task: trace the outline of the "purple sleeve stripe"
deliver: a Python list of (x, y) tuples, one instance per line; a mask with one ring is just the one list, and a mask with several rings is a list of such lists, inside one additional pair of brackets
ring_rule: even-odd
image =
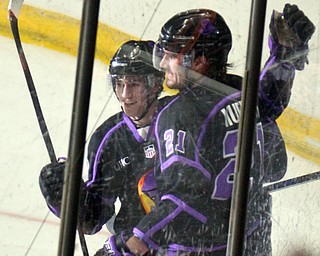
[(211, 180), (211, 176), (210, 172), (205, 169), (200, 163), (184, 157), (182, 156), (174, 155), (171, 157), (161, 165), (161, 171), (163, 172), (169, 167), (173, 164), (177, 162), (181, 162), (184, 166), (187, 165), (192, 167), (198, 170), (209, 180)]
[[(214, 106), (214, 107), (210, 112), (206, 119), (204, 121), (202, 125), (197, 144), (197, 149), (201, 148), (204, 137), (207, 130), (207, 127), (211, 120), (215, 117), (222, 107), (226, 105), (226, 103), (231, 102), (229, 101), (240, 97), (241, 93), (242, 92), (236, 92), (224, 98)], [(196, 161), (199, 161), (199, 155), (198, 153), (195, 157)]]
[(207, 219), (207, 217), (202, 214), (195, 209), (186, 204), (185, 202), (175, 196), (171, 194), (167, 194), (161, 197), (161, 201), (166, 199), (171, 201), (175, 203), (180, 208), (185, 212), (186, 212), (192, 216), (196, 219), (203, 223), (206, 223)]
[(270, 68), (275, 62), (275, 58), (277, 57), (273, 56), (266, 64), (264, 68), (261, 72), (259, 78), (260, 82), (262, 80), (266, 73), (269, 68), (270, 70)]
[(51, 205), (47, 203), (48, 206), (51, 212), (55, 215), (59, 217), (59, 213), (58, 210)]
[(92, 184), (95, 180), (96, 175), (97, 171), (97, 168), (99, 161), (98, 161), (101, 156), (103, 147), (105, 146), (105, 144), (109, 138), (112, 133), (116, 130), (120, 128), (125, 123), (122, 121), (115, 126), (107, 132), (100, 144), (97, 151), (93, 165), (93, 171), (92, 178), (88, 183), (87, 181), (86, 187), (88, 187), (92, 185)]
[(133, 233), (139, 237), (141, 239), (147, 243), (150, 248), (150, 246), (154, 249), (159, 250), (160, 248), (160, 246), (155, 243), (150, 238), (146, 237), (144, 233), (138, 229), (136, 228), (134, 228), (133, 231)]
[(162, 220), (155, 225), (148, 231), (147, 231), (145, 235), (148, 237), (150, 237), (155, 233), (165, 226), (174, 219), (181, 213), (182, 209), (181, 208), (177, 208), (173, 211)]
[[(263, 78), (272, 65), (274, 65), (276, 56), (273, 56), (266, 64), (259, 77), (259, 81), (261, 82)], [(259, 86), (259, 93), (262, 100), (268, 105), (272, 105), (273, 103), (264, 92), (262, 86)]]
[(182, 245), (175, 244), (171, 244), (170, 246), (169, 244), (169, 250), (171, 251), (178, 252), (176, 251), (190, 252), (194, 252), (198, 253), (203, 252), (213, 252), (228, 248), (227, 247), (227, 244), (220, 245), (209, 247), (190, 247)]
[(139, 143), (142, 143), (144, 141), (142, 137), (141, 137), (137, 131), (137, 130), (130, 118), (124, 114), (123, 115), (124, 121), (128, 127), (131, 131), (135, 138)]
[(156, 224), (148, 230), (145, 234), (141, 233), (140, 235), (137, 233), (138, 236), (142, 239), (146, 241), (149, 241), (146, 239), (150, 239), (151, 236), (172, 221), (175, 217), (181, 213), (182, 209), (178, 207), (163, 219)]

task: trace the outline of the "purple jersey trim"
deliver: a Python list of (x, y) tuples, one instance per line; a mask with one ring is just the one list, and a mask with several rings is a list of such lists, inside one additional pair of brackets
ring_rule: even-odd
[(93, 165), (93, 171), (92, 178), (88, 183), (87, 181), (86, 187), (87, 187), (91, 186), (94, 181), (96, 176), (98, 163), (102, 153), (102, 149), (104, 148), (105, 144), (113, 132), (117, 130), (122, 126), (123, 126), (125, 123), (134, 136), (136, 140), (140, 143), (144, 142), (143, 141), (143, 139), (138, 133), (136, 128), (129, 117), (124, 114), (123, 115), (123, 121), (120, 122), (109, 130), (104, 137), (99, 146), (97, 151)]
[[(279, 107), (275, 107), (272, 105), (274, 104), (272, 100), (270, 100), (263, 90), (263, 86), (260, 85), (259, 88), (259, 94), (261, 99), (269, 106), (272, 106), (276, 109), (274, 110), (282, 112), (283, 108), (278, 106)], [(269, 60), (265, 65), (265, 66), (261, 72), (260, 76), (259, 77), (259, 81), (261, 82), (263, 78), (269, 69), (275, 64), (276, 56), (274, 56), (269, 59)], [(270, 48), (272, 52), (276, 53), (278, 50), (278, 46), (276, 46), (273, 43), (271, 35), (268, 40), (269, 48)], [(278, 65), (280, 65), (279, 63)], [(276, 49), (273, 49), (274, 48)]]
[(190, 252), (200, 252), (198, 253), (203, 252), (213, 252), (228, 248), (227, 247), (227, 244), (219, 245), (211, 247), (192, 247), (181, 245), (176, 244), (173, 244), (169, 245), (169, 250), (175, 252), (179, 251)]
[(184, 166), (190, 166), (197, 169), (198, 170), (209, 180), (211, 179), (211, 175), (209, 171), (208, 171), (198, 162), (196, 162), (190, 159), (186, 158), (182, 156), (177, 155), (173, 155), (173, 156), (163, 163), (162, 163), (160, 167), (162, 172), (164, 172), (168, 167), (177, 162), (179, 162), (183, 163)]
[[(241, 92), (237, 92), (235, 93), (230, 95), (224, 98), (216, 104), (207, 117), (201, 127), (201, 132), (200, 132), (197, 144), (197, 148), (201, 148), (204, 137), (207, 130), (207, 127), (216, 114), (221, 110), (222, 106), (224, 106), (232, 99), (240, 98)], [(195, 158), (197, 162), (200, 161), (199, 156), (199, 154), (197, 154), (196, 153)]]
[(51, 205), (47, 203), (48, 206), (51, 212), (58, 217), (59, 217), (59, 212), (56, 208)]
[(131, 131), (137, 141), (140, 143), (144, 142), (144, 140), (139, 134), (137, 131), (136, 127), (135, 126), (129, 117), (124, 114), (123, 113), (123, 117), (124, 121), (128, 127)]
[(155, 243), (148, 237), (146, 237), (144, 233), (138, 229), (136, 228), (134, 228), (133, 231), (133, 233), (139, 237), (141, 239), (145, 241), (148, 245), (150, 248), (150, 246), (155, 249), (158, 250), (160, 249), (160, 246)]
[(163, 219), (160, 221), (155, 225), (148, 230), (145, 234), (141, 233), (140, 235), (137, 233), (136, 233), (139, 237), (147, 242), (150, 237), (155, 233), (167, 225), (177, 216), (181, 213), (182, 209), (178, 207)]
[(100, 156), (101, 158), (102, 150), (110, 136), (114, 131), (118, 129), (126, 123), (123, 121), (122, 121), (108, 131), (101, 142), (98, 148), (93, 165), (93, 171), (92, 178), (88, 183), (87, 181), (86, 187), (88, 187), (92, 185), (92, 184), (95, 180), (97, 172), (97, 168), (99, 161)]
[[(259, 81), (261, 82), (263, 78), (272, 65), (274, 65), (276, 57), (275, 56), (271, 58), (270, 59), (266, 64), (259, 77)], [(261, 99), (268, 105), (272, 105), (273, 103), (264, 92), (262, 89), (264, 89), (260, 86), (259, 85), (260, 90), (259, 91)]]
[(180, 208), (185, 212), (186, 212), (192, 216), (196, 219), (203, 223), (206, 223), (207, 219), (207, 217), (202, 214), (195, 209), (191, 207), (177, 197), (171, 194), (167, 194), (163, 196), (162, 195), (161, 200), (169, 200), (175, 203)]
[(274, 55), (266, 64), (264, 68), (261, 72), (260, 76), (259, 77), (259, 81), (261, 81), (265, 75), (268, 69), (270, 69), (270, 68), (275, 62), (276, 57)]

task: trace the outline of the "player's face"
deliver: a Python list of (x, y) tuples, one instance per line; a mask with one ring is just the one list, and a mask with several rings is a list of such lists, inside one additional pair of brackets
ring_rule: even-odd
[(160, 68), (166, 71), (166, 84), (168, 88), (173, 89), (180, 89), (185, 87), (186, 86), (185, 81), (185, 72), (186, 68), (182, 65), (182, 60), (183, 56), (182, 55), (164, 50), (164, 53), (159, 65), (160, 65)]
[(130, 117), (135, 118), (139, 118), (143, 113), (147, 107), (148, 91), (146, 85), (147, 81), (144, 76), (122, 76), (121, 78), (117, 78), (115, 82), (115, 91), (121, 106), (125, 114)]

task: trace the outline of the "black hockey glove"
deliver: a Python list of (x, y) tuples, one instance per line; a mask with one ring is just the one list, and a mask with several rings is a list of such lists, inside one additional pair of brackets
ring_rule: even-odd
[(39, 179), (39, 183), (41, 191), (47, 203), (48, 204), (52, 207), (57, 208), (56, 210), (60, 211), (63, 191), (64, 177), (65, 162), (59, 162), (55, 163), (51, 163), (43, 167), (40, 173)]
[[(310, 40), (312, 36), (315, 31), (315, 27), (314, 25), (304, 13), (300, 10), (299, 9), (297, 5), (294, 5), (286, 4), (283, 11), (283, 16), (292, 31), (299, 39), (301, 43), (302, 44), (306, 44)], [(298, 47), (302, 45), (297, 45)]]
[(286, 4), (283, 10), (282, 14), (276, 11), (273, 11), (270, 24), (270, 37), (269, 46), (271, 50), (271, 54), (275, 56), (280, 61), (287, 61), (293, 63), (293, 64), (297, 70), (304, 70), (304, 64), (308, 62), (307, 56), (309, 51), (308, 42), (312, 36), (315, 30), (315, 26), (303, 12), (299, 9), (297, 5)]

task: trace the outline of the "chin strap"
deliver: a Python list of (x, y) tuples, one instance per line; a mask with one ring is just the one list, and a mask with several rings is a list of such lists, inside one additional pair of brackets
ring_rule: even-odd
[(134, 119), (131, 119), (135, 122), (137, 122), (144, 118), (148, 112), (152, 104), (157, 100), (158, 96), (155, 97), (150, 101), (147, 102), (147, 106), (143, 112), (140, 116)]

